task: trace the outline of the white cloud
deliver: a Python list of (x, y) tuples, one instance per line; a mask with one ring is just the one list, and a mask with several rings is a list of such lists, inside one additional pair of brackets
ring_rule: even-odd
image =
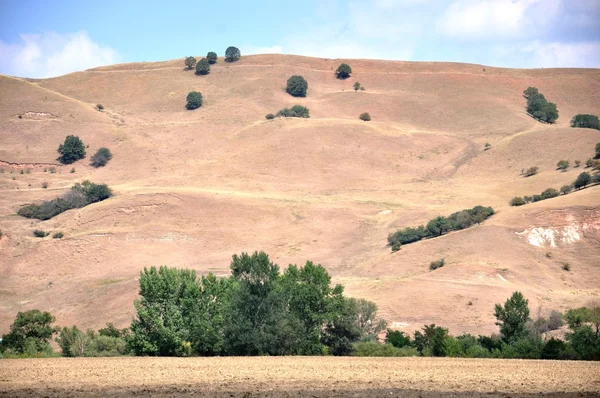
[(62, 34), (52, 32), (41, 34), (20, 34), (22, 43), (10, 44), (0, 41), (0, 69), (2, 73), (19, 76), (41, 78), (58, 76), (99, 66), (113, 64), (119, 62), (119, 54), (111, 48), (97, 44), (89, 38), (86, 32)]
[(543, 43), (536, 41), (520, 48), (519, 51), (527, 55), (531, 56), (535, 64), (540, 67), (588, 67), (593, 68), (600, 66), (600, 42), (568, 43), (558, 43), (554, 42), (548, 43)]
[(548, 25), (559, 13), (561, 6), (561, 0), (459, 0), (449, 6), (437, 22), (437, 28), (440, 33), (453, 37), (477, 40), (481, 39), (512, 38), (522, 37), (529, 32), (535, 32), (539, 34), (541, 29), (545, 29)]
[(274, 46), (260, 47), (250, 46), (246, 46), (241, 49), (242, 55), (246, 54), (250, 55), (251, 54), (278, 54), (283, 53), (283, 47), (280, 45), (272, 45)]

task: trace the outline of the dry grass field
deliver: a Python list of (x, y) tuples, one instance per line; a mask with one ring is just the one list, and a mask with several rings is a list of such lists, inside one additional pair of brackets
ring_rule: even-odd
[(171, 397), (189, 396), (200, 397), (349, 397), (488, 397), (597, 397), (600, 392), (600, 364), (591, 362), (429, 358), (344, 358), (322, 357), (269, 357), (251, 358), (226, 357), (222, 358), (97, 358), (9, 360), (2, 361), (2, 371), (0, 375), (0, 396), (17, 398), (34, 396), (55, 397), (125, 397), (138, 396)]
[[(584, 167), (556, 171), (557, 160), (584, 161), (593, 155), (600, 131), (568, 127), (574, 113), (600, 114), (600, 69), (513, 70), (454, 63), (424, 63), (321, 59), (282, 55), (255, 55), (230, 65), (220, 60), (205, 77), (183, 70), (183, 60), (116, 65), (39, 81), (0, 76), (0, 231), (0, 333), (5, 333), (17, 312), (35, 308), (52, 312), (59, 324), (98, 328), (111, 321), (121, 328), (130, 324), (140, 269), (156, 264), (192, 268), (201, 273), (227, 274), (231, 254), (264, 249), (281, 267), (310, 260), (323, 264), (349, 295), (374, 300), (391, 326), (411, 332), (432, 321), (449, 328), (452, 334), (494, 332), (493, 306), (518, 289), (527, 296), (534, 314), (537, 308), (562, 310), (584, 304), (600, 295), (600, 186), (514, 209), (507, 202), (516, 195), (530, 195), (571, 183)], [(386, 244), (387, 235), (398, 228), (426, 223), (430, 218), (477, 205), (492, 206), (499, 213), (478, 227), (407, 245), (394, 254)], [(48, 221), (29, 220), (15, 215), (21, 205), (56, 197), (84, 179), (112, 186), (116, 196), (106, 201), (64, 213)], [(525, 113), (523, 89), (536, 85), (561, 111), (557, 125), (540, 124)], [(88, 145), (88, 158), (68, 166), (56, 165), (57, 147), (69, 133), (77, 135)], [(308, 106), (312, 118), (265, 120), (264, 115), (295, 104)], [(292, 74), (302, 74), (310, 84), (306, 99), (286, 95), (285, 82)], [(89, 157), (102, 145), (111, 149), (115, 157), (103, 169), (89, 167)], [(206, 103), (198, 110), (185, 111), (185, 97), (192, 90), (202, 91)], [(340, 62), (349, 62), (354, 72), (349, 80), (336, 80), (333, 72)], [(64, 239), (33, 238), (33, 229), (64, 232)], [(429, 263), (442, 257), (447, 261), (445, 267), (430, 273)], [(540, 174), (524, 179), (520, 170), (538, 165)], [(357, 115), (369, 111), (373, 121), (361, 122)], [(39, 362), (50, 369), (68, 362)], [(356, 92), (351, 87), (358, 80), (367, 90)], [(569, 273), (561, 267), (569, 262)]]

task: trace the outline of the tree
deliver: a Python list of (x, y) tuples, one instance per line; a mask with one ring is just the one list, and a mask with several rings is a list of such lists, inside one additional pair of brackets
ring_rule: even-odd
[(65, 140), (64, 143), (59, 146), (58, 151), (60, 155), (60, 161), (65, 164), (70, 164), (76, 161), (85, 157), (86, 153), (84, 144), (78, 136), (68, 135)]
[(55, 322), (55, 317), (48, 312), (42, 312), (38, 310), (31, 310), (24, 312), (19, 312), (10, 328), (10, 332), (2, 336), (2, 345), (6, 348), (10, 349), (18, 353), (23, 353), (28, 347), (32, 347), (36, 352), (40, 352), (47, 348), (52, 337), (58, 330), (51, 324)]
[(355, 82), (353, 86), (353, 87), (355, 91), (355, 92), (359, 90), (361, 86), (359, 82)]
[(91, 347), (94, 337), (94, 333), (91, 329), (84, 333), (74, 326), (72, 328), (64, 327), (60, 330), (57, 342), (61, 348), (63, 357), (80, 357), (85, 355)]
[(595, 147), (595, 157), (596, 159), (600, 158), (600, 142), (598, 142)]
[(560, 188), (560, 192), (563, 194), (567, 194), (570, 193), (573, 188), (573, 186), (571, 185), (564, 185)]
[(225, 61), (228, 62), (234, 62), (238, 60), (241, 56), (240, 50), (237, 47), (231, 46), (226, 49), (225, 56)]
[(528, 98), (539, 93), (538, 89), (535, 87), (530, 86), (525, 90), (524, 91), (523, 95), (527, 98)]
[(543, 106), (547, 103), (547, 100), (546, 100), (544, 95), (540, 93), (536, 94), (534, 94), (529, 97), (528, 96), (527, 105), (527, 110), (530, 114), (534, 114), (537, 111), (542, 111)]
[(590, 174), (586, 172), (582, 172), (577, 178), (574, 183), (574, 187), (575, 189), (579, 189), (583, 188), (589, 184), (590, 184), (591, 180), (591, 176)]
[(500, 331), (503, 341), (509, 344), (527, 336), (528, 332), (526, 326), (530, 312), (528, 306), (528, 300), (524, 298), (520, 292), (515, 291), (511, 297), (506, 301), (504, 307), (500, 304), (496, 304), (494, 314), (497, 320), (496, 325), (500, 326)]
[(297, 75), (293, 75), (288, 79), (286, 88), (286, 92), (295, 97), (305, 97), (307, 92), (308, 86), (307, 81), (301, 76)]
[(548, 123), (553, 123), (558, 119), (559, 115), (557, 107), (555, 103), (547, 102), (547, 103), (543, 105), (541, 110), (544, 114), (544, 119), (542, 119)]
[(308, 108), (300, 105), (294, 105), (291, 109), (285, 108), (278, 111), (276, 116), (279, 117), (291, 117), (308, 118), (310, 117)]
[(362, 113), (359, 117), (360, 120), (365, 121), (370, 121), (371, 119), (370, 115), (369, 114), (369, 113), (364, 112), (366, 113)]
[(101, 167), (105, 166), (110, 159), (112, 159), (112, 154), (110, 150), (108, 148), (102, 147), (92, 156), (91, 161), (91, 165), (94, 167)]
[(326, 325), (323, 336), (322, 341), (328, 348), (330, 353), (336, 356), (350, 355), (353, 350), (352, 344), (361, 338), (361, 330), (357, 322), (357, 310), (355, 301), (342, 297), (340, 292), (339, 297), (331, 303), (331, 310), (333, 315)]
[(442, 216), (439, 216), (429, 221), (425, 229), (428, 235), (433, 237), (440, 236), (452, 230), (452, 226), (448, 219)]
[(567, 160), (560, 160), (557, 164), (557, 169), (558, 169), (564, 172), (565, 171), (568, 169), (569, 165), (569, 161)]
[(268, 114), (264, 117), (268, 120), (273, 120), (275, 117), (275, 115), (271, 113)]
[(86, 204), (94, 203), (110, 198), (112, 195), (112, 190), (105, 184), (97, 184), (93, 183), (88, 180), (86, 180), (81, 183), (77, 183), (73, 185), (71, 189), (75, 193), (81, 194), (85, 198)]
[(202, 58), (196, 65), (196, 69), (195, 74), (198, 75), (208, 75), (210, 72), (210, 65), (207, 59), (206, 58)]
[(351, 67), (347, 64), (343, 63), (338, 66), (338, 67), (336, 71), (336, 77), (339, 79), (345, 79), (349, 77), (352, 72), (352, 71)]
[(511, 200), (509, 203), (511, 206), (521, 206), (526, 204), (526, 201), (521, 197), (516, 197), (512, 199)]
[(199, 92), (193, 91), (189, 93), (188, 94), (186, 98), (187, 103), (186, 104), (186, 109), (191, 110), (197, 109), (198, 108), (202, 106), (203, 100), (202, 94)]
[(573, 117), (571, 121), (571, 127), (585, 128), (589, 128), (596, 129), (600, 130), (600, 121), (598, 116), (589, 114), (578, 114)]
[(378, 335), (387, 328), (387, 322), (377, 316), (378, 308), (375, 303), (364, 299), (358, 299), (350, 298), (349, 300), (355, 301), (356, 313), (357, 316), (356, 321), (358, 326), (361, 331), (361, 339), (365, 341), (375, 341), (378, 339)]
[(442, 327), (438, 327), (434, 324), (426, 325), (422, 328), (423, 332), (415, 331), (414, 336), (414, 344), (418, 351), (423, 356), (428, 356), (441, 357), (446, 355), (446, 349), (445, 342), (448, 336), (448, 330)]
[(193, 69), (196, 64), (196, 59), (192, 56), (188, 56), (190, 57), (186, 57), (184, 62), (187, 70), (189, 70)]
[(395, 331), (388, 329), (387, 332), (385, 342), (391, 344), (395, 347), (399, 348), (406, 347), (411, 347), (412, 343), (409, 335), (401, 331)]
[(544, 191), (541, 194), (543, 200), (553, 198), (559, 196), (559, 191), (553, 188), (549, 188)]
[(213, 64), (217, 63), (217, 56), (216, 52), (211, 52), (213, 51), (209, 52), (208, 51), (206, 58), (209, 64)]

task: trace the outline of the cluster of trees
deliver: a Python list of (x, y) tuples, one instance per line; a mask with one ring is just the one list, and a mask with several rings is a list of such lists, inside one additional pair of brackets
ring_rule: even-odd
[(107, 199), (112, 196), (112, 190), (105, 184), (96, 184), (87, 180), (81, 183), (77, 183), (72, 186), (71, 190), (60, 197), (49, 201), (45, 201), (40, 204), (29, 204), (22, 207), (18, 210), (18, 215), (28, 218), (33, 218), (43, 220), (47, 220), (70, 209), (79, 208)]
[(553, 188), (549, 188), (538, 195), (519, 197), (515, 197), (508, 202), (512, 206), (519, 206), (544, 200), (556, 197), (560, 195), (560, 193), (567, 194), (576, 189), (581, 189), (592, 183), (600, 183), (600, 174), (591, 175), (589, 172), (581, 172), (573, 183), (562, 186), (559, 191)]
[(470, 209), (467, 209), (456, 212), (447, 217), (439, 216), (429, 221), (426, 226), (408, 227), (397, 231), (388, 235), (388, 243), (392, 248), (393, 252), (399, 250), (402, 245), (412, 243), (423, 239), (437, 237), (454, 230), (460, 230), (482, 222), (494, 214), (494, 210), (490, 207), (476, 206)]
[[(70, 135), (65, 138), (64, 143), (59, 145), (57, 152), (60, 154), (59, 161), (64, 164), (70, 164), (76, 162), (77, 160), (85, 158), (86, 154), (85, 146), (82, 140), (78, 136)], [(112, 158), (112, 154), (108, 148), (102, 147), (92, 156), (91, 166), (96, 167), (101, 167), (106, 165), (108, 161)]]
[(589, 114), (578, 114), (573, 117), (571, 121), (571, 127), (590, 128), (600, 130), (600, 121), (598, 116)]
[(265, 115), (266, 119), (271, 120), (277, 117), (289, 117), (308, 118), (310, 117), (308, 108), (300, 105), (295, 105), (290, 108), (286, 108), (279, 110), (274, 116), (272, 113)]
[(539, 90), (535, 87), (529, 86), (523, 93), (527, 100), (527, 112), (532, 115), (535, 119), (549, 123), (553, 123), (557, 120), (559, 116), (556, 104), (547, 101), (543, 94), (539, 93)]

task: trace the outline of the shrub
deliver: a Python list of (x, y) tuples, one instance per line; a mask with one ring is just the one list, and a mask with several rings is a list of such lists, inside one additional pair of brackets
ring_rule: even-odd
[(562, 262), (562, 266), (561, 268), (566, 271), (570, 271), (570, 263), (568, 262)]
[(228, 62), (234, 62), (238, 60), (241, 56), (240, 50), (237, 47), (231, 46), (226, 49), (225, 54), (225, 61)]
[(559, 192), (555, 189), (551, 188), (546, 189), (548, 190), (543, 191), (541, 195), (542, 199), (543, 200), (556, 197), (559, 196)]
[(594, 160), (592, 158), (588, 158), (590, 159), (587, 159), (585, 164), (586, 166), (586, 168), (593, 167), (594, 165)]
[(596, 159), (600, 158), (600, 142), (598, 142), (595, 147), (595, 157)]
[(570, 185), (565, 185), (560, 188), (560, 192), (563, 194), (567, 194), (570, 193), (573, 188), (573, 186), (569, 184)]
[(98, 104), (97, 103), (96, 108), (99, 111), (103, 111), (105, 109), (103, 105), (102, 104)]
[(398, 242), (391, 244), (391, 248), (392, 252), (396, 252), (400, 250), (402, 245), (400, 245), (402, 244)]
[(185, 58), (184, 63), (186, 67), (187, 70), (190, 70), (194, 68), (196, 64), (197, 61), (196, 60), (193, 56), (190, 56)]
[(78, 136), (68, 135), (63, 144), (60, 145), (57, 151), (60, 155), (60, 161), (65, 164), (69, 164), (74, 162), (85, 157), (86, 153), (84, 145), (80, 138)]
[(338, 67), (336, 71), (336, 77), (339, 79), (345, 79), (349, 77), (352, 72), (352, 71), (351, 67), (347, 64), (343, 63), (338, 66)]
[(577, 178), (574, 183), (574, 187), (575, 189), (579, 189), (583, 188), (591, 182), (591, 175), (586, 172), (582, 172)]
[(285, 108), (277, 112), (277, 117), (290, 117), (309, 118), (309, 109), (303, 106), (299, 105), (294, 105), (291, 109)]
[(110, 150), (108, 148), (102, 147), (103, 148), (99, 148), (97, 152), (92, 156), (91, 161), (92, 159), (91, 165), (94, 167), (101, 167), (105, 166), (110, 159), (112, 159), (112, 154)]
[(410, 347), (397, 348), (391, 344), (383, 344), (375, 342), (360, 342), (353, 345), (353, 356), (362, 357), (400, 357), (417, 356), (418, 354), (417, 349)]
[(525, 171), (525, 177), (529, 177), (534, 175), (538, 173), (539, 169), (537, 166), (533, 166), (531, 167)]
[(442, 267), (445, 265), (445, 259), (442, 258), (442, 259), (434, 261), (431, 262), (429, 267), (430, 271), (432, 271)]
[(355, 82), (353, 86), (353, 87), (355, 91), (355, 92), (359, 90), (361, 87), (360, 83), (359, 82)]
[(217, 56), (216, 52), (211, 52), (213, 51), (209, 52), (208, 51), (206, 58), (209, 64), (213, 64), (217, 63)]
[(301, 76), (297, 75), (293, 75), (288, 79), (286, 88), (286, 92), (295, 97), (305, 97), (307, 92), (308, 86), (307, 81)]
[(539, 93), (538, 89), (535, 87), (529, 86), (525, 91), (524, 89), (523, 95), (527, 98), (528, 98)]
[(43, 182), (41, 186), (42, 186), (43, 189), (47, 189), (48, 187), (48, 182)]
[(76, 171), (76, 169), (75, 168), (71, 168), (70, 173), (75, 173)]
[(578, 114), (573, 117), (571, 121), (571, 127), (590, 128), (600, 130), (600, 121), (598, 116), (589, 114)]
[(110, 188), (105, 184), (94, 184), (87, 180), (81, 183), (77, 183), (72, 187), (72, 191), (80, 193), (84, 195), (88, 204), (95, 203), (107, 199), (112, 196), (112, 192)]
[(206, 58), (202, 58), (196, 65), (195, 75), (208, 75), (210, 72), (210, 65)]
[(580, 166), (582, 162), (579, 160), (575, 160), (574, 162), (574, 166), (575, 168), (580, 167)]
[(491, 144), (487, 143), (484, 145), (484, 150), (486, 151), (490, 149), (491, 148)]
[(392, 246), (396, 244), (406, 244), (418, 241), (424, 238), (425, 234), (425, 230), (423, 226), (418, 226), (420, 227), (414, 228), (408, 227), (404, 229), (399, 230), (392, 234), (388, 234), (388, 243)]
[(521, 197), (515, 197), (508, 203), (512, 206), (521, 206), (526, 204), (526, 201)]
[(568, 169), (569, 165), (569, 161), (567, 160), (560, 160), (557, 164), (557, 169), (558, 169), (564, 172), (565, 171)]
[(271, 113), (268, 114), (264, 117), (268, 120), (271, 120), (275, 118), (275, 115)]
[(0, 240), (3, 236), (3, 233), (1, 229), (0, 232)]
[(370, 115), (369, 114), (369, 113), (364, 112), (366, 113), (362, 113), (359, 117), (360, 120), (365, 121), (370, 121), (371, 119)]
[(49, 232), (48, 232), (41, 230), (36, 229), (36, 230), (33, 231), (33, 235), (36, 237), (41, 238), (43, 238), (49, 235)]
[(197, 108), (201, 107), (203, 102), (203, 98), (201, 92), (191, 91), (193, 92), (189, 92), (186, 98), (187, 103), (186, 104), (186, 109), (191, 110), (197, 109)]
[(55, 167), (51, 167), (47, 170), (52, 174), (55, 174), (56, 173), (56, 169)]
[(61, 232), (57, 232), (53, 234), (52, 238), (55, 239), (62, 239), (64, 236), (65, 235)]

